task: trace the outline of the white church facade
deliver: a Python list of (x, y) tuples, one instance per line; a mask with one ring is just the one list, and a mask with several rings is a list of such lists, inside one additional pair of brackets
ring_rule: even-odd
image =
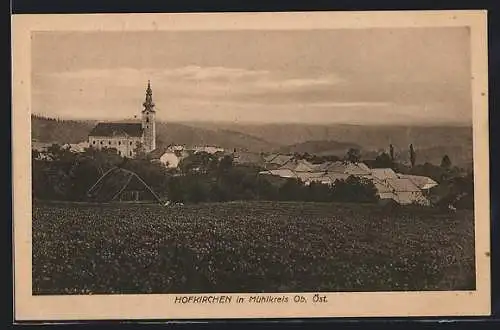
[(112, 149), (116, 149), (120, 156), (131, 158), (135, 157), (138, 146), (142, 146), (142, 150), (147, 153), (153, 151), (156, 147), (156, 129), (155, 125), (156, 121), (156, 117), (155, 105), (152, 98), (152, 90), (149, 80), (148, 82), (145, 100), (143, 104), (143, 109), (141, 113), (141, 120), (137, 122), (102, 122), (97, 124), (89, 134), (88, 139), (89, 146), (100, 150), (105, 148)]

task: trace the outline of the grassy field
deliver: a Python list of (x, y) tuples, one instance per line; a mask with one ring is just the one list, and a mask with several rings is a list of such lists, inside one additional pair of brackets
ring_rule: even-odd
[(153, 205), (98, 205), (50, 203), (36, 203), (33, 208), (33, 294), (158, 293), (338, 291), (453, 290), (467, 290), (475, 288), (473, 213), (469, 211), (462, 211), (452, 214), (440, 214), (435, 211), (414, 211), (402, 210), (388, 214), (375, 206), (365, 205), (270, 202), (236, 202), (178, 206), (169, 208)]

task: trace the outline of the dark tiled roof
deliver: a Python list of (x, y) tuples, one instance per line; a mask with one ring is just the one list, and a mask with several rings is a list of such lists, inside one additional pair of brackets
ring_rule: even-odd
[(158, 159), (162, 156), (167, 152), (167, 147), (160, 147), (153, 150), (149, 153), (149, 157), (153, 159)]
[(117, 136), (122, 136), (141, 137), (143, 132), (141, 123), (98, 123), (94, 128), (89, 134), (91, 136), (104, 136), (108, 137)]

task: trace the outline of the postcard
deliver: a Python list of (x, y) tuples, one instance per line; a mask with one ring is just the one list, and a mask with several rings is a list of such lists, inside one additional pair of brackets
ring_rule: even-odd
[(490, 241), (487, 32), (486, 11), (450, 11), (103, 14), (13, 15), (12, 20), (13, 99), (13, 201), (15, 317), (18, 321), (145, 319), (183, 320), (200, 319), (414, 316), (474, 316), (490, 314)]

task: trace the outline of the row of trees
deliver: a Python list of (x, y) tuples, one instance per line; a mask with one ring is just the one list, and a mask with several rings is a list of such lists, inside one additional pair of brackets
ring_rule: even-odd
[(179, 166), (180, 174), (171, 172), (160, 164), (154, 163), (146, 158), (130, 159), (119, 157), (114, 150), (97, 150), (90, 148), (79, 154), (73, 153), (54, 144), (46, 151), (51, 161), (38, 160), (37, 153), (33, 151), (33, 194), (35, 199), (69, 200), (78, 201), (85, 200), (88, 189), (108, 170), (115, 166), (134, 171), (160, 196), (177, 202), (198, 202), (244, 200), (282, 200), (376, 202), (376, 190), (372, 183), (352, 177), (333, 186), (314, 184), (307, 186), (296, 180), (259, 175), (260, 167), (235, 165), (231, 156), (218, 157), (204, 152), (194, 154), (182, 160)]
[[(231, 156), (220, 157), (203, 152), (193, 154), (181, 161), (177, 170), (169, 170), (160, 164), (152, 162), (138, 150), (139, 157), (135, 159), (122, 158), (112, 149), (97, 150), (92, 148), (87, 149), (82, 153), (74, 153), (57, 145), (52, 145), (45, 153), (52, 161), (39, 160), (38, 153), (33, 150), (33, 198), (43, 199), (80, 201), (86, 199), (86, 192), (105, 172), (115, 166), (127, 169), (136, 173), (161, 197), (175, 201), (190, 202), (198, 202), (260, 199), (265, 200), (341, 201), (360, 202), (373, 202), (377, 200), (377, 192), (372, 183), (352, 176), (344, 181), (339, 181), (333, 186), (312, 183), (309, 187), (297, 180), (259, 175), (260, 168), (256, 166), (235, 165)], [(459, 169), (451, 166), (451, 162), (442, 161), (441, 167), (427, 163), (408, 168), (392, 162), (390, 155), (382, 154), (375, 159), (382, 167), (390, 167), (401, 173), (428, 176), (441, 184), (432, 192), (438, 201), (444, 203), (453, 203), (457, 201), (463, 206), (470, 208), (473, 204), (473, 176), (472, 171), (464, 176)], [(346, 158), (350, 155), (348, 151)]]
[(416, 164), (416, 153), (412, 145), (410, 145), (410, 158), (411, 166), (407, 166), (397, 161), (395, 158), (393, 145), (391, 144), (389, 148), (389, 153), (385, 152), (380, 153), (373, 159), (362, 159), (361, 152), (359, 149), (351, 148), (348, 150), (343, 158), (333, 155), (323, 156), (311, 155), (307, 153), (293, 155), (298, 159), (304, 159), (314, 164), (330, 161), (337, 161), (342, 160), (356, 163), (359, 162), (363, 162), (371, 168), (390, 168), (399, 173), (421, 175), (430, 177), (439, 182), (447, 180), (450, 177), (456, 176), (465, 171), (453, 165), (448, 155), (444, 155), (439, 165), (438, 166), (427, 162), (422, 164)]
[[(391, 143), (389, 149), (389, 153), (383, 152), (376, 156), (375, 160), (364, 160), (369, 162), (373, 167), (384, 168), (394, 168), (399, 165), (395, 157), (394, 147)], [(345, 155), (344, 159), (352, 162), (359, 162), (362, 160), (361, 153), (359, 149), (350, 148)], [(409, 153), (410, 165), (413, 169), (416, 165), (417, 156), (413, 144), (409, 144)], [(448, 155), (444, 155), (441, 161), (440, 166), (447, 169), (451, 168), (452, 166), (451, 160)]]
[(32, 187), (33, 197), (38, 199), (69, 200), (78, 201), (86, 199), (86, 192), (105, 172), (114, 167), (121, 167), (135, 172), (159, 194), (167, 190), (168, 178), (169, 174), (166, 168), (162, 166), (143, 159), (130, 159), (119, 156), (114, 149), (108, 149), (98, 150), (91, 148), (86, 149), (83, 153), (74, 153), (57, 145), (51, 145), (45, 154), (51, 161), (41, 160), (38, 152), (32, 151)]
[(174, 201), (191, 202), (217, 202), (237, 200), (270, 200), (293, 201), (305, 201), (326, 202), (330, 201), (357, 202), (377, 202), (377, 192), (375, 186), (369, 181), (359, 179), (353, 176), (344, 181), (340, 181), (332, 186), (316, 183), (311, 183), (308, 187), (297, 179), (286, 179), (259, 175), (254, 168), (242, 166), (231, 166), (217, 175), (213, 172), (209, 173), (178, 176), (171, 178), (168, 193), (170, 199)]

